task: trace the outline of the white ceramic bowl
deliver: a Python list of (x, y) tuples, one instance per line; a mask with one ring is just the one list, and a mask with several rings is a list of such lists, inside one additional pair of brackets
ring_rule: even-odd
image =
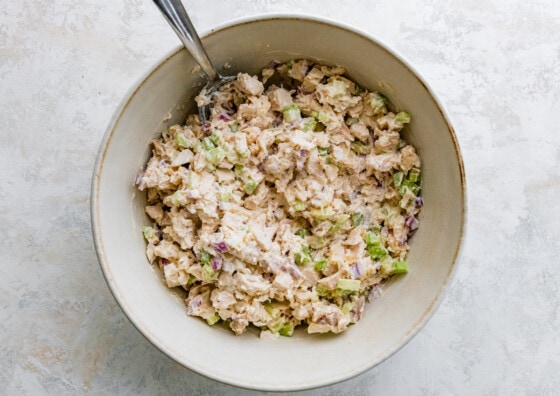
[(410, 271), (387, 286), (382, 297), (366, 307), (362, 320), (341, 335), (309, 335), (302, 331), (289, 338), (262, 341), (253, 330), (239, 337), (218, 326), (210, 327), (202, 320), (188, 316), (180, 295), (166, 287), (158, 271), (148, 264), (140, 226), (149, 222), (143, 211), (145, 197), (134, 188), (135, 175), (144, 166), (149, 154), (149, 142), (167, 126), (182, 121), (187, 111), (194, 111), (193, 98), (204, 79), (200, 73), (194, 72), (195, 62), (185, 50), (179, 49), (163, 60), (132, 90), (115, 113), (100, 147), (93, 177), (91, 204), (94, 238), (100, 263), (109, 286), (124, 312), (142, 334), (167, 355), (192, 370), (219, 381), (243, 387), (265, 390), (295, 390), (323, 386), (347, 379), (373, 367), (397, 351), (423, 327), (441, 301), (454, 269), (463, 236), (466, 204), (464, 173), (459, 148), (449, 119), (431, 90), (407, 62), (373, 38), (345, 26), (313, 18), (290, 15), (248, 19), (216, 29), (202, 39), (215, 65), (232, 65), (223, 73), (232, 74), (239, 70), (255, 74), (271, 60), (285, 61), (296, 58), (308, 58), (324, 63), (344, 66), (353, 80), (371, 90), (378, 90), (387, 95), (395, 107), (411, 112), (413, 121), (406, 129), (406, 139), (416, 147), (423, 162), (423, 194), (425, 205), (419, 217), (421, 226), (412, 240), (408, 259)]

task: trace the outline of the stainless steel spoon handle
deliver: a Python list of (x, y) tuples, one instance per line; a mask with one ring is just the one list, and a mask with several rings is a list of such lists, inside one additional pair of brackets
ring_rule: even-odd
[(219, 73), (215, 69), (202, 45), (200, 38), (191, 22), (189, 17), (180, 0), (153, 0), (154, 2), (180, 39), (186, 48), (195, 59), (207, 75), (210, 81), (217, 81), (220, 77)]

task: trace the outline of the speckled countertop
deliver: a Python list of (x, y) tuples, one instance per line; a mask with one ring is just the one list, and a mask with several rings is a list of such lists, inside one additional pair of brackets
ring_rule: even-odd
[[(555, 395), (560, 388), (560, 181), (560, 2), (508, 0), (354, 1), (310, 0), (188, 1), (193, 21), (201, 31), (242, 16), (283, 12), (297, 12), (323, 16), (355, 26), (383, 40), (411, 61), (439, 94), (451, 114), (463, 152), (468, 179), (469, 209), (467, 236), (457, 273), (443, 304), (425, 328), (407, 346), (379, 366), (347, 382), (303, 393), (307, 395), (471, 395)], [(126, 0), (5, 0), (0, 3), (0, 206), (0, 395), (83, 394), (169, 394), (214, 395), (258, 394), (214, 382), (177, 365), (145, 340), (123, 315), (108, 289), (99, 268), (92, 241), (89, 214), (90, 179), (97, 148), (114, 109), (134, 82), (179, 42), (150, 1)]]

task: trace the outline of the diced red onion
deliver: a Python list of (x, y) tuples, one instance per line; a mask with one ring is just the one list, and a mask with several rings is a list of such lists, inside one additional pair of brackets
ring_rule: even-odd
[(212, 266), (213, 270), (220, 270), (222, 267), (223, 260), (222, 257), (223, 256), (217, 255), (213, 258)]
[(162, 258), (161, 261), (162, 266), (168, 265), (169, 264), (169, 260), (168, 259)]
[(187, 313), (188, 315), (192, 315), (195, 314), (195, 310), (202, 305), (202, 300), (201, 296), (197, 296), (189, 302), (187, 309)]
[(382, 292), (382, 288), (380, 285), (376, 285), (374, 286), (373, 286), (368, 295), (368, 301), (371, 302), (381, 296)]
[(220, 113), (219, 119), (225, 121), (230, 121), (233, 119), (227, 115), (228, 114), (223, 113), (221, 115)]
[(309, 154), (309, 150), (301, 149), (299, 154), (300, 156), (300, 158), (304, 158), (308, 156)]
[(359, 278), (361, 274), (360, 271), (358, 264), (352, 265), (349, 269), (350, 276), (354, 279)]
[(407, 216), (405, 219), (405, 223), (411, 232), (419, 228), (419, 223), (417, 219), (413, 216)]
[(228, 252), (229, 250), (229, 248), (226, 242), (224, 241), (219, 242), (214, 244), (213, 245), (217, 252), (222, 253)]
[(424, 204), (423, 198), (421, 196), (417, 196), (415, 199), (415, 206), (418, 207), (422, 207)]
[(205, 122), (202, 126), (203, 127), (203, 131), (204, 131), (206, 135), (210, 135), (210, 124), (209, 122)]

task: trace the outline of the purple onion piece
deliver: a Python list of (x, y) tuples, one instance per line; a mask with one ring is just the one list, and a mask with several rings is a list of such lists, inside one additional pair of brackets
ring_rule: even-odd
[(300, 156), (300, 158), (306, 158), (309, 154), (309, 150), (301, 149), (299, 154)]
[(208, 122), (206, 122), (202, 125), (203, 129), (203, 130), (206, 135), (210, 135), (210, 123)]
[(417, 196), (415, 199), (415, 206), (418, 207), (422, 207), (424, 204), (423, 198), (421, 196)]
[(359, 278), (361, 274), (360, 271), (358, 264), (356, 262), (356, 264), (350, 267), (349, 270), (350, 276), (354, 279)]
[(413, 216), (407, 216), (405, 219), (405, 223), (411, 232), (419, 228), (419, 223), (417, 219)]
[(187, 312), (188, 315), (192, 315), (195, 314), (195, 310), (199, 307), (200, 307), (202, 303), (202, 299), (201, 296), (197, 296), (188, 303)]
[(229, 250), (229, 248), (226, 242), (224, 241), (219, 242), (214, 244), (213, 245), (217, 252), (222, 253), (228, 252)]
[(368, 301), (371, 302), (381, 296), (382, 292), (382, 287), (378, 285), (374, 285), (376, 286), (373, 286), (368, 295)]
[(222, 113), (221, 115), (220, 113), (219, 119), (225, 121), (230, 121), (232, 120), (231, 117), (229, 117), (226, 113)]
[(162, 258), (161, 261), (162, 266), (168, 265), (169, 264), (169, 260), (168, 259)]
[(223, 261), (222, 256), (218, 255), (216, 255), (213, 259), (212, 266), (213, 270), (220, 270), (222, 267)]

